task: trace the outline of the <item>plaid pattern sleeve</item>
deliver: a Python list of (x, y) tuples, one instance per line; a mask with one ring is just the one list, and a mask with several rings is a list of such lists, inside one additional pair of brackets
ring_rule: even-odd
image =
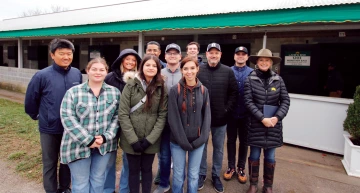
[(91, 143), (95, 136), (105, 136), (107, 142), (100, 146), (99, 151), (102, 155), (117, 149), (117, 141), (115, 138), (119, 126), (118, 121), (117, 111), (120, 98), (120, 94), (119, 90), (104, 83), (102, 86), (100, 93), (98, 97), (95, 96), (86, 82), (68, 90), (63, 99), (60, 110), (61, 120), (64, 127), (64, 131), (60, 149), (61, 163), (66, 164), (79, 159), (88, 158), (91, 153), (89, 147), (86, 147)]

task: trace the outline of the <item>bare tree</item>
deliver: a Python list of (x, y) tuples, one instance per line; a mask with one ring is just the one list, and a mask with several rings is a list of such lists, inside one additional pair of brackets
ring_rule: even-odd
[(52, 5), (50, 10), (42, 9), (38, 8), (32, 9), (22, 12), (19, 16), (22, 17), (34, 16), (43, 14), (52, 13), (56, 13), (65, 11), (70, 10), (66, 7), (62, 7), (57, 5)]
[(56, 13), (65, 11), (70, 10), (66, 7), (62, 7), (57, 5), (52, 5), (51, 8), (52, 12), (51, 10), (52, 13)]

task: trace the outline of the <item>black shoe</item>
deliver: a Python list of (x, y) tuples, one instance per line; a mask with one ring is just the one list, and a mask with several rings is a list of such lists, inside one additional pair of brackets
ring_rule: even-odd
[(160, 177), (160, 170), (158, 170), (157, 174), (153, 181), (155, 185), (159, 185), (161, 180)]
[(57, 193), (71, 193), (71, 189), (70, 188), (68, 189), (63, 190), (65, 189), (59, 189), (58, 188)]
[(205, 180), (206, 180), (206, 175), (199, 175), (198, 184), (198, 190), (199, 190), (203, 189)]
[(224, 191), (224, 189), (221, 181), (219, 177), (215, 176), (212, 176), (212, 181), (215, 191), (219, 193), (223, 193)]

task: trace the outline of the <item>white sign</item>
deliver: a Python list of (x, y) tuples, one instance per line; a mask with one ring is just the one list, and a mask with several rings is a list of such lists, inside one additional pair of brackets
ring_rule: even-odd
[(91, 53), (90, 51), (90, 57), (91, 59), (96, 58), (100, 58), (101, 55), (100, 52), (96, 51), (92, 51)]
[(285, 60), (284, 62), (285, 66), (310, 66), (310, 54), (305, 52), (306, 53), (294, 52), (292, 53), (287, 53), (285, 56)]

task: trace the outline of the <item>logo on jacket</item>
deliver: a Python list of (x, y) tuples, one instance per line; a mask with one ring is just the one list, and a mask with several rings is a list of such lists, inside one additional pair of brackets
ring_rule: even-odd
[(276, 91), (276, 89), (277, 88), (273, 87), (272, 86), (271, 91)]

